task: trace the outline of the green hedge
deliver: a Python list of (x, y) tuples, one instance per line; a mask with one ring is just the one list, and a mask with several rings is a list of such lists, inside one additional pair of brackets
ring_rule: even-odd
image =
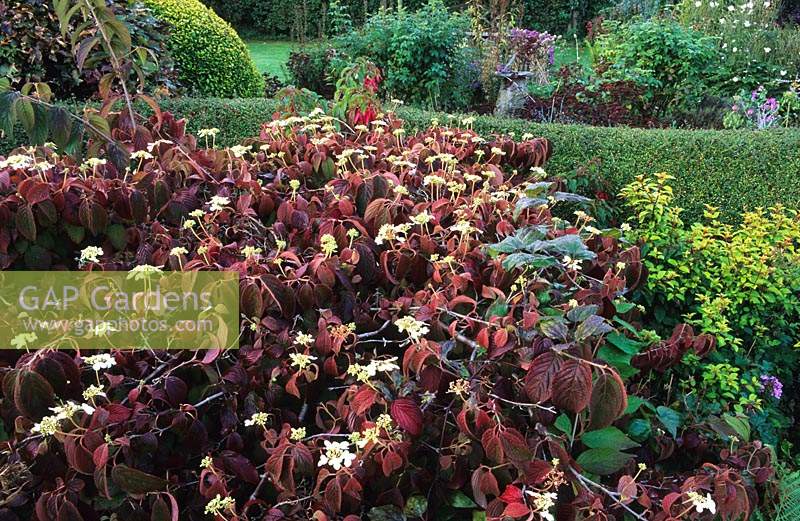
[[(473, 127), (485, 136), (497, 133), (515, 132), (517, 137), (527, 132), (550, 139), (555, 153), (546, 167), (549, 172), (555, 174), (569, 173), (595, 158), (602, 160), (602, 172), (617, 190), (637, 175), (658, 172), (668, 172), (676, 178), (674, 182), (678, 204), (686, 209), (686, 220), (693, 220), (701, 215), (705, 204), (719, 206), (729, 219), (734, 220), (743, 209), (780, 203), (793, 208), (800, 207), (800, 129), (760, 131), (666, 130), (644, 130), (619, 127), (611, 128), (574, 125), (545, 125), (517, 119), (477, 117)], [(188, 119), (188, 131), (195, 132), (201, 128), (217, 127), (221, 130), (217, 143), (230, 145), (258, 134), (262, 122), (269, 121), (275, 109), (275, 102), (268, 99), (231, 100), (183, 98), (164, 102), (162, 107)], [(411, 129), (426, 127), (434, 116), (443, 124), (448, 123), (448, 116), (405, 107), (400, 113)], [(10, 144), (0, 141), (0, 152), (7, 150)]]

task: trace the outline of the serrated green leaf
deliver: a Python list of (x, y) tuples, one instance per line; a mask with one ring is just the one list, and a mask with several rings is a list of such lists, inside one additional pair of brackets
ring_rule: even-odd
[(638, 354), (640, 350), (644, 347), (644, 344), (619, 333), (610, 333), (606, 338), (607, 341), (619, 349), (628, 354), (633, 355)]
[(656, 410), (656, 414), (658, 418), (672, 436), (673, 438), (677, 438), (677, 432), (683, 421), (682, 415), (678, 412), (668, 407), (660, 406)]
[(623, 450), (640, 446), (638, 443), (632, 440), (618, 428), (612, 426), (584, 433), (581, 440), (588, 448), (610, 448), (619, 450)]
[(567, 415), (563, 413), (559, 415), (553, 425), (562, 432), (569, 435), (572, 431), (572, 423), (570, 419)]
[(594, 474), (601, 475), (607, 475), (615, 473), (625, 465), (634, 456), (614, 449), (606, 448), (598, 448), (596, 449), (590, 449), (580, 454), (576, 461), (583, 469)]
[(637, 418), (632, 421), (628, 426), (628, 435), (635, 441), (642, 443), (652, 436), (652, 428), (650, 423), (648, 420)]

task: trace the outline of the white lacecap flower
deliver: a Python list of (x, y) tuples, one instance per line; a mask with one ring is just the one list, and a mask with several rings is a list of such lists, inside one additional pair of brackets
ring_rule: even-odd
[(227, 197), (214, 195), (216, 196), (212, 196), (210, 203), (210, 211), (219, 211), (223, 210), (226, 205), (230, 204), (230, 199)]
[(235, 509), (235, 499), (231, 497), (223, 497), (218, 493), (215, 498), (208, 502), (205, 508), (205, 514), (219, 516), (224, 512), (229, 511), (233, 512)]
[(303, 370), (310, 366), (317, 358), (316, 356), (298, 353), (290, 353), (289, 356), (293, 366), (297, 366), (301, 370)]
[(102, 397), (107, 397), (102, 387), (92, 384), (83, 391), (83, 398), (88, 401), (93, 399), (99, 396)]
[(205, 128), (207, 129), (203, 129), (199, 130), (198, 135), (200, 137), (211, 137), (215, 136), (219, 133), (219, 129), (217, 128)]
[(9, 156), (6, 160), (0, 162), (0, 168), (5, 168), (9, 167), (17, 169), (21, 169), (30, 167), (34, 164), (34, 160), (30, 156), (18, 154)]
[(60, 422), (61, 420), (54, 416), (47, 416), (42, 418), (40, 422), (35, 424), (30, 431), (34, 433), (39, 433), (44, 436), (49, 436), (53, 435), (57, 433), (60, 427)]
[(252, 414), (250, 419), (245, 420), (244, 423), (245, 427), (254, 426), (259, 426), (264, 427), (268, 421), (269, 417), (268, 413), (262, 412), (258, 412), (253, 414)]
[(100, 354), (94, 355), (83, 358), (83, 360), (87, 365), (91, 366), (93, 370), (98, 371), (104, 369), (108, 369), (116, 365), (116, 360), (111, 354), (105, 353)]
[(90, 262), (93, 263), (99, 263), (99, 257), (103, 255), (104, 253), (102, 248), (97, 246), (88, 246), (82, 250), (79, 259), (79, 263), (83, 265)]
[(335, 470), (339, 470), (343, 467), (350, 467), (357, 456), (350, 451), (350, 442), (333, 442), (326, 440), (324, 442), (324, 452), (320, 457), (318, 466), (330, 465)]
[(716, 514), (716, 503), (708, 492), (705, 496), (695, 491), (691, 491), (687, 493), (687, 500), (695, 509), (697, 513), (701, 513), (706, 510), (712, 514)]
[(154, 156), (147, 151), (145, 150), (140, 150), (134, 152), (130, 154), (131, 159), (138, 159), (142, 160), (147, 159), (152, 159), (153, 157)]
[(128, 272), (127, 279), (142, 280), (150, 277), (155, 274), (162, 273), (163, 270), (159, 267), (146, 264), (142, 264), (134, 267)]

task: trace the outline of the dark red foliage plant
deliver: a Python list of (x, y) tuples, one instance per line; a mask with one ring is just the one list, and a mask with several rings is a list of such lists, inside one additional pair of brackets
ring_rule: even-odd
[(552, 150), (545, 139), (482, 138), (468, 128), (434, 127), (417, 134), (405, 133), (402, 122), (385, 113), (344, 134), (335, 119), (320, 111), (266, 123), (259, 137), (229, 149), (214, 148), (215, 129), (206, 129), (197, 138), (184, 132), (184, 123), (158, 111), (126, 141), (131, 160), (127, 171), (102, 158), (79, 161), (49, 146), (18, 150), (0, 161), (0, 265), (5, 269), (127, 270), (144, 265), (163, 270), (233, 270), (240, 276), (241, 341), (239, 350), (173, 352), (120, 350), (110, 353), (41, 350), (0, 352), (2, 440), (0, 446), (0, 520), (313, 520), (513, 519), (538, 520), (711, 520), (715, 511), (727, 519), (746, 517), (758, 504), (772, 473), (770, 453), (755, 440), (732, 444), (714, 430), (683, 419), (680, 412), (633, 391), (647, 388), (648, 375), (691, 348), (701, 355), (713, 346), (686, 328), (661, 345), (645, 341), (637, 329), (638, 311), (625, 297), (643, 277), (638, 248), (619, 242), (617, 231), (596, 229), (591, 216), (579, 211), (571, 221), (554, 217), (553, 208), (586, 200), (558, 190), (541, 169)]

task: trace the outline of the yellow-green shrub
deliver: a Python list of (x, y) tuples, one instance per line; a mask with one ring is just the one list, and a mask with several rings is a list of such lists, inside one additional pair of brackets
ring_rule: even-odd
[(716, 335), (720, 347), (738, 353), (749, 352), (748, 358), (758, 364), (783, 362), (777, 372), (788, 369), (800, 360), (797, 341), (800, 336), (800, 213), (778, 205), (766, 210), (760, 207), (743, 213), (740, 225), (723, 224), (715, 207), (707, 206), (704, 220), (686, 226), (680, 216), (681, 210), (674, 205), (674, 194), (669, 183), (673, 178), (664, 173), (651, 177), (640, 176), (621, 191), (633, 215), (633, 228), (627, 237), (643, 243), (643, 260), (648, 272), (648, 284), (642, 293), (647, 305), (657, 317), (682, 318), (704, 331)]
[(233, 28), (198, 0), (145, 0), (145, 4), (152, 9), (156, 17), (170, 25), (171, 33), (167, 43), (179, 68), (181, 81), (191, 89), (204, 96), (224, 97), (255, 97), (263, 95), (264, 83), (243, 42)]

